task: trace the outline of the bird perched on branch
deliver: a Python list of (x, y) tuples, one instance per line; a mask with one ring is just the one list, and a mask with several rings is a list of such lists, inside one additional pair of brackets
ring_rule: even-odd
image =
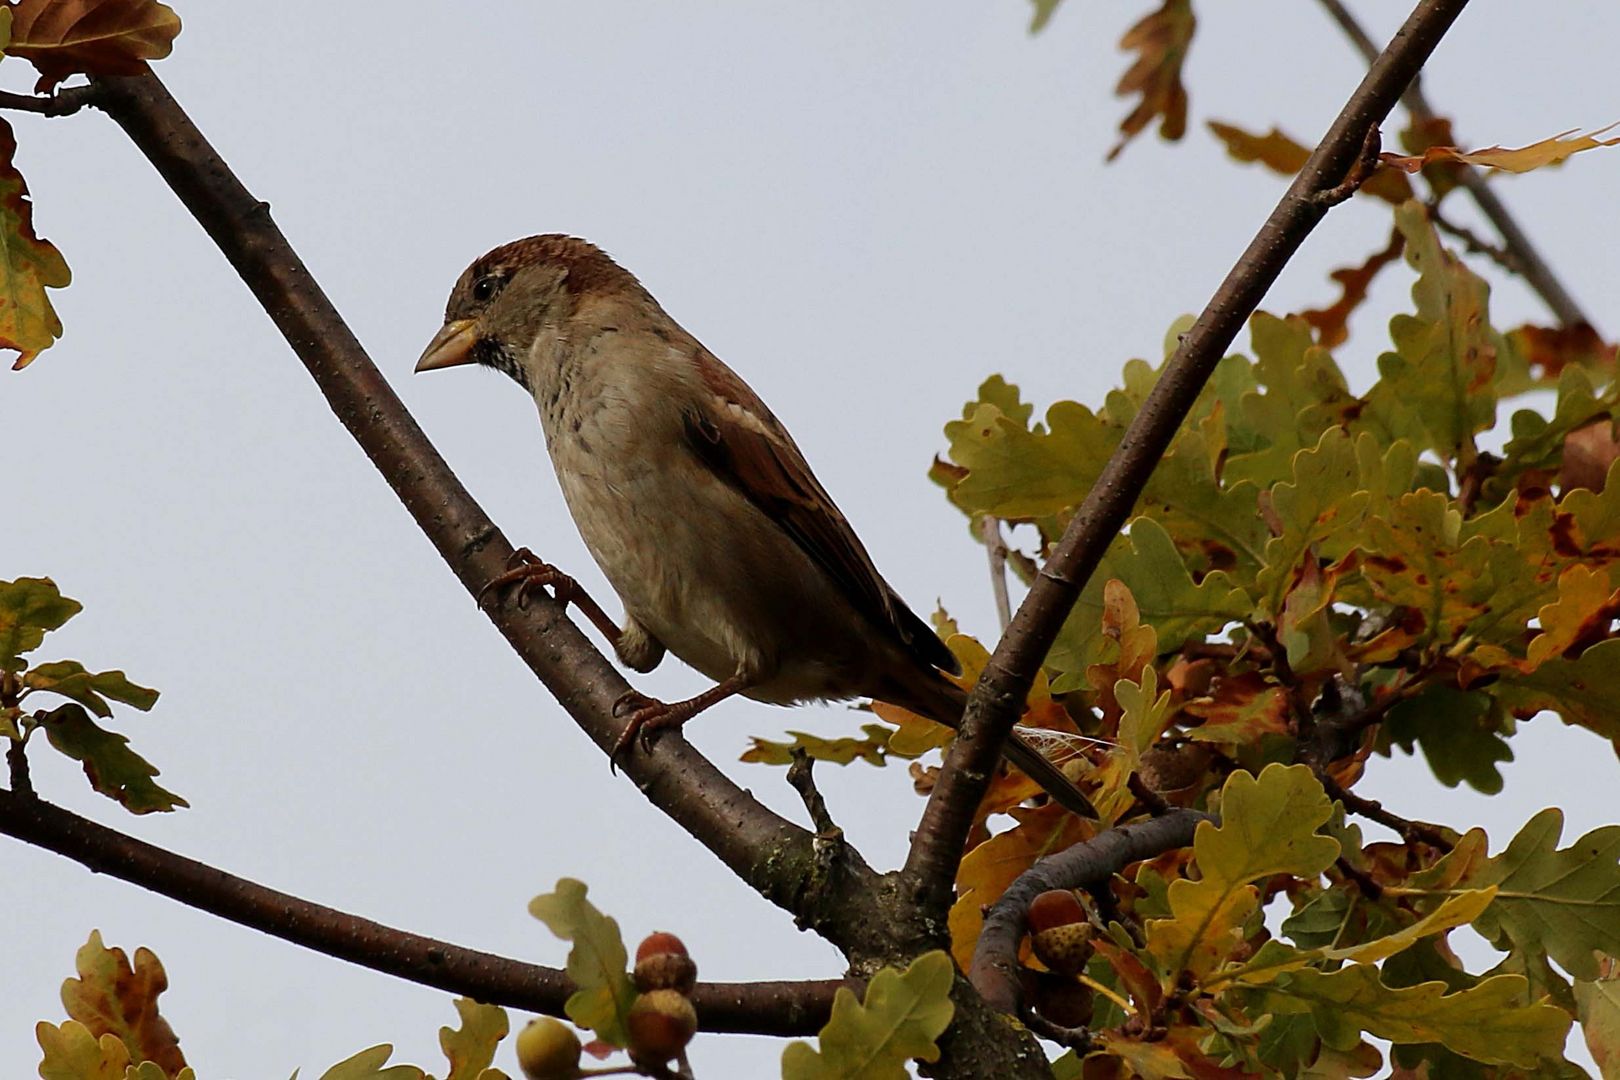
[[(668, 650), (716, 683), (691, 699), (664, 703), (632, 691), (615, 708), (628, 719), (614, 757), (661, 729), (674, 728), (732, 694), (776, 704), (869, 697), (901, 706), (954, 727), (962, 715), (966, 695), (941, 673), (960, 671), (955, 657), (889, 586), (781, 423), (747, 385), (671, 318), (631, 274), (585, 240), (545, 234), (500, 246), (468, 266), (451, 293), (443, 326), (415, 366), (418, 372), (472, 363), (501, 370), (532, 394), (566, 502), (590, 552), (622, 601), (626, 617), (619, 627), (570, 577), (527, 554), (490, 587), (545, 585), (586, 614), (632, 670), (650, 672)], [(1092, 816), (1090, 804), (1061, 771), (1016, 735), (1006, 746), (1007, 757), (1067, 807)]]

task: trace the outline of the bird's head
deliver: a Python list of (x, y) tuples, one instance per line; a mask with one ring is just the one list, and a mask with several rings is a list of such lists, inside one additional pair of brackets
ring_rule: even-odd
[(564, 326), (585, 296), (636, 285), (633, 278), (599, 249), (586, 241), (559, 234), (547, 234), (514, 241), (495, 248), (473, 262), (462, 274), (450, 295), (443, 324), (416, 364), (415, 372), (474, 363), (500, 370), (528, 388), (532, 382), (525, 367), (533, 344), (546, 326)]

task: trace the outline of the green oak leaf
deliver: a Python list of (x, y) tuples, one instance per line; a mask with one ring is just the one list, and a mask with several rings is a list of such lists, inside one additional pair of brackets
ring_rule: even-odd
[(843, 765), (859, 760), (882, 767), (888, 756), (895, 751), (889, 746), (893, 730), (881, 724), (864, 724), (862, 728), (863, 738), (849, 737), (826, 738), (799, 731), (787, 731), (790, 741), (783, 742), (751, 737), (751, 747), (741, 755), (741, 761), (773, 765), (791, 765), (795, 750), (803, 750), (811, 759)]
[(1532, 1067), (1544, 1058), (1560, 1059), (1571, 1018), (1557, 1007), (1542, 1003), (1524, 1005), (1526, 982), (1518, 976), (1504, 975), (1488, 978), (1471, 988), (1449, 994), (1444, 983), (1434, 981), (1397, 989), (1381, 982), (1376, 965), (1352, 962), (1330, 973), (1307, 967), (1281, 975), (1259, 995), (1266, 1007), (1284, 1013), (1309, 1012), (1326, 1045), (1345, 1050), (1359, 1043), (1362, 1032), (1397, 1044), (1440, 1043), (1454, 1052), (1481, 1062)]
[(1193, 847), (1199, 878), (1172, 881), (1168, 894), (1172, 917), (1148, 921), (1145, 926), (1148, 949), (1169, 981), (1188, 970), (1196, 979), (1210, 975), (1240, 942), (1243, 925), (1258, 909), (1258, 893), (1249, 883), (1279, 873), (1314, 878), (1340, 855), (1340, 843), (1316, 832), (1333, 814), (1333, 805), (1308, 767), (1272, 764), (1257, 776), (1241, 771), (1232, 773), (1221, 790), (1221, 825), (1203, 821), (1196, 829)]
[(450, 1065), (446, 1080), (494, 1080), (490, 1073), (500, 1075), (498, 1071), (490, 1069), (497, 1046), (509, 1032), (509, 1022), (504, 1008), (479, 1003), (467, 998), (459, 998), (454, 1002), (461, 1022), (459, 1028), (441, 1027), (439, 1033), (440, 1045)]
[(1413, 200), (1396, 209), (1396, 225), (1405, 238), (1406, 259), (1420, 275), (1411, 289), (1417, 313), (1395, 316), (1389, 325), (1394, 350), (1379, 357), (1380, 380), (1369, 390), (1360, 422), (1390, 439), (1411, 438), (1423, 449), (1434, 449), (1449, 459), (1465, 453), (1476, 435), (1494, 425), (1499, 357), (1511, 352), (1503, 339), (1488, 323), (1489, 286), (1441, 245), (1421, 203)]
[(392, 1044), (380, 1044), (359, 1052), (327, 1069), (318, 1080), (427, 1080), (427, 1074), (419, 1067), (403, 1064), (388, 1066), (387, 1062), (393, 1051)]
[(1485, 937), (1500, 944), (1506, 942), (1530, 954), (1544, 953), (1578, 979), (1597, 979), (1600, 970), (1593, 950), (1620, 956), (1620, 824), (1595, 829), (1560, 851), (1557, 847), (1563, 826), (1563, 812), (1551, 807), (1535, 815), (1503, 851), (1474, 872), (1466, 883), (1471, 886), (1494, 885), (1499, 889), (1496, 900), (1474, 924)]
[(119, 802), (132, 813), (165, 812), (190, 805), (186, 800), (155, 783), (153, 779), (160, 771), (128, 747), (128, 737), (98, 727), (81, 705), (73, 703), (58, 707), (40, 718), (39, 723), (54, 748), (81, 763), (93, 789)]
[(1585, 727), (1610, 740), (1620, 739), (1620, 715), (1616, 712), (1615, 703), (1620, 700), (1620, 639), (1610, 638), (1588, 647), (1574, 660), (1558, 657), (1545, 661), (1531, 673), (1505, 675), (1487, 691), (1517, 718), (1529, 718), (1542, 711), (1553, 711), (1567, 724)]
[(123, 702), (143, 711), (149, 711), (160, 696), (157, 691), (134, 684), (119, 670), (91, 673), (78, 661), (65, 660), (33, 666), (24, 674), (23, 683), (25, 687), (61, 695), (77, 702), (104, 719), (112, 716), (112, 710), (105, 699)]
[(45, 633), (59, 628), (83, 608), (78, 602), (62, 596), (52, 579), (23, 577), (10, 581), (0, 581), (0, 670), (13, 671), (21, 670), (20, 656), (38, 647), (42, 642)]
[(1108, 579), (1122, 580), (1135, 598), (1143, 622), (1155, 628), (1160, 652), (1176, 651), (1187, 641), (1205, 636), (1227, 624), (1248, 617), (1254, 606), (1247, 593), (1222, 571), (1209, 572), (1196, 582), (1165, 528), (1149, 517), (1134, 520), (1128, 536), (1117, 539), (1086, 587), (1048, 656), (1048, 665), (1060, 674), (1051, 687), (1056, 694), (1085, 685), (1085, 669), (1094, 662), (1102, 629), (1103, 593)]
[(620, 1048), (628, 1043), (624, 1021), (637, 993), (627, 970), (628, 955), (616, 920), (602, 913), (586, 899), (587, 886), (576, 879), (560, 878), (553, 892), (535, 897), (529, 905), (529, 913), (546, 924), (555, 935), (572, 943), (565, 969), (578, 988), (564, 1006), (568, 1017), (577, 1025), (594, 1031), (600, 1039)]
[(1419, 748), (1437, 779), (1450, 788), (1464, 782), (1487, 795), (1502, 791), (1503, 781), (1498, 765), (1513, 760), (1513, 753), (1503, 734), (1512, 730), (1512, 720), (1504, 720), (1490, 694), (1482, 691), (1462, 691), (1438, 684), (1391, 708), (1380, 735), (1409, 753)]
[(883, 968), (871, 979), (862, 1002), (847, 988), (837, 990), (830, 1019), (819, 1034), (819, 1050), (800, 1040), (789, 1044), (782, 1054), (782, 1077), (787, 1080), (902, 1080), (908, 1075), (907, 1064), (914, 1059), (932, 1063), (940, 1058), (936, 1040), (949, 1024), (955, 1009), (949, 997), (956, 971), (948, 954), (938, 949), (916, 958), (903, 973), (893, 968)]

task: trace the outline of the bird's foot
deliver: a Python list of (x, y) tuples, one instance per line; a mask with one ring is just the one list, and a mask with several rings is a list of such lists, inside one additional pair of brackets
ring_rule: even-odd
[(650, 750), (657, 735), (667, 729), (678, 729), (701, 710), (702, 706), (696, 698), (666, 704), (632, 689), (620, 696), (614, 703), (613, 712), (615, 716), (626, 716), (626, 723), (610, 755), (610, 769), (614, 770), (633, 744), (637, 744), (644, 751)]
[(578, 603), (586, 594), (572, 577), (534, 555), (527, 547), (521, 547), (516, 550), (508, 561), (508, 569), (484, 585), (477, 594), (477, 604), (482, 607), (486, 596), (492, 592), (499, 594), (514, 586), (518, 608), (525, 608), (531, 591), (549, 587), (553, 598), (560, 603)]

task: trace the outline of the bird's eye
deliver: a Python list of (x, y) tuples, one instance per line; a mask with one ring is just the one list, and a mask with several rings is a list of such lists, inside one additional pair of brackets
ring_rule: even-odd
[(500, 279), (493, 275), (480, 278), (475, 282), (472, 292), (474, 300), (481, 303), (491, 300), (499, 289)]

